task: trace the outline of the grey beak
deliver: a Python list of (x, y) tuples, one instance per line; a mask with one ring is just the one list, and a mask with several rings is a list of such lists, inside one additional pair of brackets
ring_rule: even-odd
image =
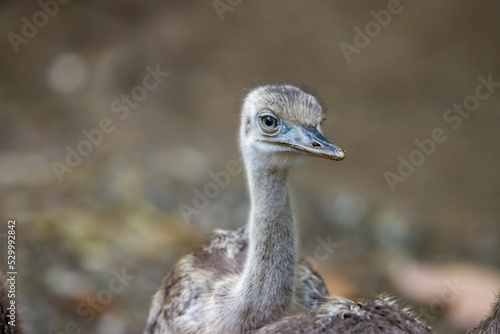
[(340, 161), (345, 158), (346, 152), (340, 148), (330, 143), (321, 133), (318, 129), (312, 127), (310, 128), (299, 126), (299, 127), (288, 132), (286, 138), (282, 138), (274, 143), (289, 147), (297, 150), (303, 154), (319, 157), (332, 160)]

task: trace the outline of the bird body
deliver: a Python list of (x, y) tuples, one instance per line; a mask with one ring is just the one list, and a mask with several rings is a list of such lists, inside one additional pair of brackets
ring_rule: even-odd
[(323, 280), (298, 256), (297, 225), (292, 213), (287, 184), (290, 169), (299, 161), (301, 154), (342, 161), (346, 153), (326, 140), (321, 133), (320, 125), (324, 119), (323, 109), (315, 97), (293, 86), (261, 86), (251, 91), (245, 99), (242, 108), (239, 142), (245, 168), (250, 196), (250, 210), (247, 226), (235, 232), (216, 231), (203, 248), (181, 259), (168, 274), (159, 290), (154, 297), (145, 334), (174, 333), (190, 334), (280, 333), (398, 333), (427, 334), (431, 331), (405, 309), (400, 309), (397, 304), (386, 299), (376, 299), (363, 305), (341, 298), (329, 298)]
[(322, 108), (314, 97), (293, 86), (264, 86), (253, 90), (247, 95), (242, 108), (240, 135), (240, 146), (247, 176), (251, 207), (246, 227), (235, 232), (217, 231), (202, 249), (181, 259), (169, 273), (154, 298), (145, 333), (242, 333), (249, 332), (294, 313), (315, 308), (328, 294), (323, 281), (298, 255), (296, 223), (291, 210), (287, 184), (289, 170), (297, 161), (299, 153), (337, 160), (343, 159), (345, 152), (330, 143), (322, 136), (319, 127), (324, 118)]
[[(215, 230), (204, 245), (198, 250), (183, 257), (174, 267), (165, 278), (163, 284), (154, 297), (145, 333), (226, 333), (222, 331), (216, 331), (215, 327), (221, 325), (212, 319), (225, 319), (231, 316), (218, 308), (216, 295), (229, 291), (230, 287), (236, 285), (242, 273), (245, 260), (248, 250), (248, 232), (245, 227), (235, 231), (229, 231)], [(297, 268), (297, 283), (294, 295), (295, 304), (292, 308), (297, 311), (312, 309), (316, 308), (329, 295), (323, 281), (315, 271), (304, 261), (299, 261)], [(255, 309), (248, 311), (264, 315), (270, 312), (258, 304)], [(249, 326), (245, 317), (235, 318), (239, 323), (234, 325), (242, 327)], [(263, 291), (262, 296), (268, 295)]]
[(424, 324), (407, 308), (400, 307), (396, 301), (387, 297), (381, 297), (370, 300), (365, 303), (356, 303), (350, 300), (336, 297), (327, 301), (316, 309), (285, 317), (274, 323), (264, 326), (253, 334), (294, 334), (298, 333), (319, 334), (432, 334), (431, 329)]

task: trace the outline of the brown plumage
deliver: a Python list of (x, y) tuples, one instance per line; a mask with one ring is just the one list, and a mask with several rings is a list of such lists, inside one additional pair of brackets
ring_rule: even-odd
[(352, 301), (340, 298), (334, 298), (328, 301), (315, 310), (286, 317), (272, 324), (266, 326), (254, 332), (254, 334), (293, 334), (298, 333), (317, 334), (321, 333), (326, 334), (428, 334), (432, 333), (430, 328), (426, 326), (413, 314), (408, 309), (400, 307), (397, 303), (389, 298), (385, 298), (381, 297), (364, 303), (356, 303)]
[[(212, 285), (216, 282), (240, 275), (243, 268), (244, 261), (247, 255), (248, 237), (245, 227), (235, 231), (215, 230), (206, 243), (198, 250), (183, 257), (170, 271), (165, 278), (160, 288), (154, 297), (145, 333), (203, 333), (204, 329), (201, 324), (194, 327), (188, 324), (195, 324), (195, 319), (202, 311), (195, 311), (205, 306), (206, 295), (213, 292)], [(315, 309), (328, 296), (328, 292), (322, 279), (310, 266), (306, 261), (302, 260), (298, 267), (298, 277), (300, 289), (296, 292), (297, 302), (307, 309)], [(167, 328), (165, 319), (172, 319)]]

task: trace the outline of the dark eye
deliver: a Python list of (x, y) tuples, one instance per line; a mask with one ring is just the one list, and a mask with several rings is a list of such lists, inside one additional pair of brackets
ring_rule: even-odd
[(260, 127), (263, 132), (268, 135), (272, 135), (277, 134), (277, 133), (279, 129), (279, 121), (276, 117), (269, 115), (264, 115), (259, 118)]
[(277, 120), (274, 118), (270, 116), (266, 116), (262, 118), (262, 123), (265, 128), (269, 129), (273, 129), (277, 127)]

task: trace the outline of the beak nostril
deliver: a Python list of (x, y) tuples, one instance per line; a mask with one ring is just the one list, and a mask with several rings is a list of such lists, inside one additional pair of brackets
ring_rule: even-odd
[(321, 144), (317, 142), (313, 142), (312, 145), (314, 147), (321, 147), (322, 145)]

